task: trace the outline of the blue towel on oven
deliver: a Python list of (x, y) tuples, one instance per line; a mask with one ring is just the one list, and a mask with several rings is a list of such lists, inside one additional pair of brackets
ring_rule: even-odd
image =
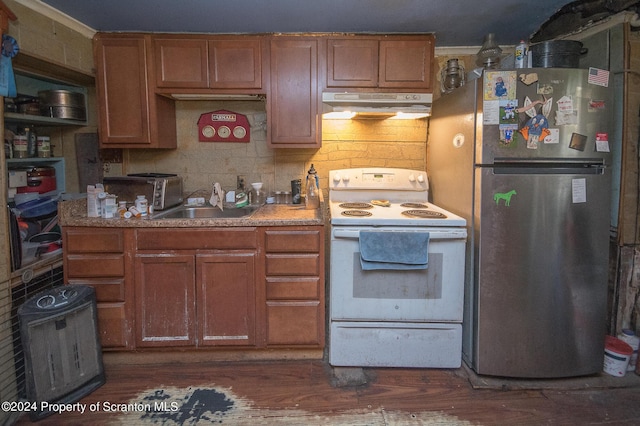
[(419, 231), (404, 232), (400, 231), (368, 231), (362, 230), (359, 234), (361, 265), (363, 270), (378, 270), (382, 269), (393, 270), (411, 270), (428, 268), (428, 254), (429, 232)]

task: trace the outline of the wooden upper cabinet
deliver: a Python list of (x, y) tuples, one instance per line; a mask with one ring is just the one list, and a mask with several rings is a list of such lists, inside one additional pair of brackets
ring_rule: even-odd
[(119, 37), (109, 36), (96, 38), (94, 47), (95, 51), (97, 90), (100, 121), (100, 139), (102, 143), (120, 143), (143, 144), (149, 142), (149, 129), (146, 124), (149, 112), (147, 100), (148, 90), (146, 78), (146, 49), (144, 36)]
[(175, 121), (175, 105), (173, 100), (155, 94), (148, 78), (155, 66), (149, 62), (150, 36), (141, 34), (97, 34), (94, 39), (94, 56), (96, 67), (96, 76), (99, 123), (99, 136), (101, 148), (175, 148), (177, 144)]
[(390, 38), (380, 41), (379, 87), (384, 88), (400, 88), (415, 89), (420, 91), (432, 89), (432, 61), (434, 54), (434, 44), (432, 36), (426, 36), (418, 39), (405, 38), (399, 39)]
[(377, 87), (378, 81), (379, 43), (378, 39), (345, 38), (327, 39), (327, 87)]
[(276, 36), (271, 39), (270, 50), (270, 92), (267, 115), (271, 118), (268, 130), (269, 147), (308, 148), (319, 148), (321, 144), (321, 124), (318, 70), (320, 38), (306, 37), (284, 37)]
[(179, 88), (208, 88), (208, 52), (206, 39), (196, 39), (157, 38), (153, 39), (156, 67), (156, 87)]
[(209, 53), (209, 81), (211, 89), (260, 89), (262, 85), (262, 38), (254, 37), (246, 37), (242, 38), (219, 38), (208, 41)]
[(409, 36), (348, 36), (327, 38), (327, 88), (343, 88), (386, 89), (426, 92), (432, 90), (432, 74), (431, 70), (434, 51), (434, 36), (426, 35)]
[(156, 72), (156, 87), (162, 91), (166, 89), (262, 89), (262, 37), (254, 36), (177, 36), (165, 35), (153, 37)]

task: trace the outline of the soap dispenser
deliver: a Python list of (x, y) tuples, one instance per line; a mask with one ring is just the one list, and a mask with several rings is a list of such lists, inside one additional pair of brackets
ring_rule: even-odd
[(319, 208), (320, 203), (319, 196), (319, 191), (318, 176), (313, 164), (312, 164), (308, 172), (306, 179), (306, 185), (305, 208), (308, 209), (315, 209)]

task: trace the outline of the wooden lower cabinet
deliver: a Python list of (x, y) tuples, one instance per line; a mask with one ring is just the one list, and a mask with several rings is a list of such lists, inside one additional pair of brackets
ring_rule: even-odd
[(265, 247), (266, 324), (267, 347), (279, 347), (283, 346), (323, 348), (325, 339), (324, 266), (324, 229), (320, 226), (312, 227), (290, 227), (266, 228), (264, 237)]
[(191, 346), (196, 345), (195, 330), (195, 259), (193, 255), (177, 254), (149, 253), (151, 254), (137, 254), (135, 262), (136, 332), (136, 347)]
[(103, 348), (110, 350), (162, 349), (173, 348), (207, 350), (234, 348), (240, 350), (267, 349), (320, 349), (324, 347), (325, 334), (324, 317), (324, 231), (322, 226), (290, 227), (265, 227), (136, 229), (65, 227), (63, 234), (65, 282), (90, 285), (96, 289), (99, 331)]
[(237, 252), (228, 254), (198, 254), (196, 258), (196, 289), (198, 329), (198, 346), (254, 346), (256, 342), (256, 306), (255, 283), (255, 252)]
[(65, 283), (92, 286), (96, 292), (98, 327), (102, 348), (106, 350), (126, 350), (135, 348), (133, 336), (133, 286), (127, 285), (127, 278), (131, 273), (125, 254), (132, 243), (132, 234), (129, 230), (64, 227), (63, 232), (64, 262), (63, 266)]
[(228, 254), (212, 253), (184, 254), (140, 254), (136, 256), (136, 301), (137, 347), (193, 346), (197, 347), (216, 346), (253, 346), (255, 342), (255, 252), (241, 252)]

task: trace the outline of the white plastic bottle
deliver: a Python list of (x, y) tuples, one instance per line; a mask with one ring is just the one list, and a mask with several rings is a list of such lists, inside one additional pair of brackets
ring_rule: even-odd
[(618, 338), (631, 346), (633, 350), (627, 369), (627, 371), (631, 371), (635, 370), (638, 357), (638, 353), (640, 345), (640, 337), (636, 336), (633, 330), (629, 329), (623, 329), (621, 333), (618, 336)]
[(145, 195), (138, 195), (135, 204), (136, 209), (140, 212), (141, 217), (145, 218), (148, 214), (148, 202)]
[(528, 65), (528, 44), (522, 39), (515, 49), (515, 68), (526, 68)]

